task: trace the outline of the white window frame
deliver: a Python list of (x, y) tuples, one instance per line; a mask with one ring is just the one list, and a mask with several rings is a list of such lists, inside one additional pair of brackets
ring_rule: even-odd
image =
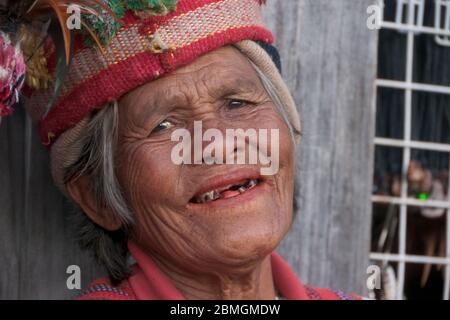
[[(406, 263), (432, 264), (445, 265), (443, 300), (449, 300), (450, 288), (450, 191), (447, 201), (428, 200), (424, 201), (408, 197), (408, 187), (407, 172), (411, 157), (411, 149), (427, 150), (450, 153), (450, 144), (415, 141), (411, 140), (412, 97), (414, 91), (450, 95), (450, 87), (413, 82), (413, 68), (415, 35), (423, 33), (434, 36), (437, 44), (450, 47), (450, 0), (435, 0), (435, 12), (439, 12), (439, 17), (435, 16), (435, 28), (423, 26), (424, 0), (397, 0), (397, 10), (407, 9), (407, 16), (405, 20), (402, 14), (398, 13), (395, 22), (382, 20), (380, 28), (396, 30), (407, 34), (406, 56), (406, 76), (404, 81), (384, 79), (376, 79), (376, 88), (388, 88), (404, 90), (405, 97), (404, 106), (404, 139), (395, 139), (375, 137), (374, 142), (375, 146), (401, 147), (403, 151), (402, 162), (401, 193), (400, 197), (372, 195), (372, 203), (394, 204), (400, 206), (399, 223), (399, 249), (398, 254), (390, 254), (375, 252), (370, 253), (370, 259), (376, 261), (397, 262), (397, 282), (396, 299), (401, 300), (404, 295), (405, 269)], [(407, 219), (407, 206), (441, 208), (446, 208), (446, 257), (438, 257), (411, 255), (406, 253)], [(384, 0), (379, 0), (383, 14), (384, 12)], [(443, 8), (447, 10), (442, 22), (441, 13)], [(450, 190), (450, 176), (448, 184)]]

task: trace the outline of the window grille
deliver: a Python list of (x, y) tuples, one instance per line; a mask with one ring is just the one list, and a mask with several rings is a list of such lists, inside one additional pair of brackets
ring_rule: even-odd
[[(436, 45), (448, 47), (450, 60), (450, 0), (395, 0), (395, 14), (389, 22), (386, 18), (385, 1), (379, 1), (383, 11), (381, 29), (392, 30), (403, 33), (406, 38), (405, 71), (404, 79), (384, 79), (378, 78), (376, 82), (377, 90), (388, 89), (393, 89), (401, 91), (403, 98), (403, 138), (382, 137), (376, 136), (374, 140), (375, 147), (401, 148), (401, 191), (399, 196), (373, 194), (371, 201), (375, 204), (396, 205), (399, 209), (396, 226), (398, 238), (398, 252), (371, 252), (370, 259), (379, 263), (386, 262), (393, 262), (396, 266), (396, 299), (403, 299), (405, 283), (405, 264), (438, 265), (445, 268), (442, 298), (449, 301), (450, 287), (450, 196), (447, 190), (447, 199), (441, 200), (428, 200), (413, 198), (408, 193), (408, 178), (407, 174), (412, 156), (412, 150), (425, 150), (450, 154), (450, 143), (415, 141), (412, 136), (412, 129), (413, 95), (417, 93), (429, 93), (445, 95), (450, 95), (450, 86), (433, 83), (419, 83), (414, 81), (414, 52), (416, 37), (420, 35), (427, 35), (434, 38)], [(409, 215), (408, 208), (419, 207), (441, 208), (446, 210), (445, 227), (446, 241), (445, 256), (416, 255), (408, 253), (406, 249), (407, 237), (407, 226)], [(433, 2), (434, 25), (425, 25), (424, 20), (425, 14), (432, 14), (427, 11), (426, 1)], [(447, 185), (450, 191), (450, 178)]]

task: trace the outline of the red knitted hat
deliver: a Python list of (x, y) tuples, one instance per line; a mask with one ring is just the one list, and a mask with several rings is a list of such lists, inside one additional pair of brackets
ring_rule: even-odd
[(260, 0), (179, 0), (176, 10), (164, 16), (143, 16), (129, 10), (125, 13), (121, 27), (114, 37), (104, 48), (104, 53), (98, 47), (88, 47), (77, 39), (71, 65), (55, 103), (47, 114), (46, 110), (47, 106), (55, 90), (51, 85), (47, 90), (34, 92), (27, 103), (27, 108), (32, 117), (39, 122), (39, 131), (43, 145), (49, 146), (64, 132), (73, 127), (94, 110), (102, 108), (105, 104), (119, 99), (122, 95), (138, 86), (161, 77), (182, 66), (188, 64), (201, 55), (225, 45), (237, 43), (243, 40), (251, 40), (272, 43), (273, 39), (271, 32), (264, 27), (260, 8), (264, 1)]

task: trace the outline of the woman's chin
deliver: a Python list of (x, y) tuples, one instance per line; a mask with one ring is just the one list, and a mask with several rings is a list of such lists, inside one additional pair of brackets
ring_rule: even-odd
[(245, 234), (240, 236), (234, 235), (224, 242), (220, 242), (220, 240), (216, 240), (217, 245), (216, 252), (218, 259), (223, 259), (224, 262), (229, 264), (242, 265), (255, 263), (260, 261), (272, 253), (278, 246), (282, 240), (284, 235), (281, 233), (277, 235), (273, 234)]
[(249, 210), (243, 215), (238, 215), (231, 219), (224, 219), (214, 226), (210, 225), (210, 232), (204, 236), (203, 241), (208, 241), (210, 246), (218, 257), (222, 257), (226, 260), (240, 262), (248, 260), (257, 260), (265, 257), (273, 252), (278, 246), (288, 232), (291, 222), (291, 215), (287, 209), (278, 207), (277, 211)]

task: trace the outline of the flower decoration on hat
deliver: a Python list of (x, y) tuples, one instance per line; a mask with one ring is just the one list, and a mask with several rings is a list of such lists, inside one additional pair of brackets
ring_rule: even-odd
[(8, 35), (2, 32), (0, 34), (0, 117), (6, 116), (12, 112), (12, 106), (17, 102), (20, 91), (24, 82), (25, 66), (23, 56), (18, 47), (13, 45)]
[(163, 16), (168, 14), (176, 9), (178, 0), (102, 0), (108, 7), (111, 11), (100, 10), (101, 15), (91, 14), (83, 15), (82, 23), (85, 28), (81, 30), (84, 35), (85, 44), (89, 46), (94, 46), (96, 38), (91, 35), (98, 35), (101, 44), (107, 44), (112, 37), (114, 37), (121, 26), (120, 21), (116, 18), (123, 19), (126, 11), (132, 11), (137, 16), (143, 19), (149, 16)]
[[(97, 47), (102, 54), (106, 54), (103, 48), (115, 35), (122, 25), (121, 19), (125, 16), (126, 11), (133, 11), (137, 16), (156, 15), (165, 15), (176, 9), (177, 0), (11, 0), (7, 0), (6, 5), (0, 6), (0, 24), (2, 29), (0, 34), (1, 50), (0, 70), (1, 100), (0, 117), (11, 113), (13, 105), (18, 101), (19, 93), (26, 77), (26, 84), (30, 91), (48, 89), (53, 82), (54, 97), (49, 102), (49, 108), (57, 96), (69, 68), (75, 44), (76, 34), (80, 34), (86, 47)], [(67, 22), (70, 16), (70, 8), (76, 8), (80, 15), (81, 29), (71, 29)]]

